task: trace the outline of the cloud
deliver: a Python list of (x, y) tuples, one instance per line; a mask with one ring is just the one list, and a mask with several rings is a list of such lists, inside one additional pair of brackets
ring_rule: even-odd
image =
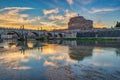
[(97, 23), (94, 23), (94, 28), (107, 28), (109, 27), (99, 22), (95, 22)]
[(43, 10), (44, 15), (43, 17), (41, 16), (33, 16), (33, 17), (26, 13), (22, 13), (22, 11), (24, 11), (33, 9), (35, 8), (23, 7), (5, 7), (7, 8), (0, 9), (1, 10), (0, 15), (0, 26), (10, 27), (13, 26), (14, 28), (18, 28), (21, 25), (25, 25), (27, 28), (27, 30), (29, 26), (30, 30), (32, 27), (32, 29), (38, 27), (38, 26), (42, 26), (49, 27), (49, 28), (54, 29), (50, 27), (53, 27), (54, 25), (55, 29), (63, 29), (64, 26), (64, 29), (67, 28), (67, 24), (70, 18), (75, 16), (78, 14), (75, 12), (73, 12), (69, 10), (62, 10), (63, 12), (63, 14), (60, 13), (58, 8), (53, 9), (49, 10)]
[(72, 5), (74, 3), (73, 0), (67, 0), (68, 4)]
[(61, 23), (65, 25), (67, 25), (68, 21), (69, 23), (70, 18), (77, 16), (77, 13), (76, 12), (72, 12), (68, 10), (66, 10), (66, 14), (65, 12), (64, 17), (65, 17), (64, 22), (62, 19)]
[(78, 3), (85, 4), (89, 4), (93, 2), (95, 0), (68, 0), (67, 1), (69, 5), (75, 4), (73, 3), (76, 1), (76, 3), (77, 3), (80, 4)]
[(71, 12), (72, 13), (67, 13), (65, 14), (66, 18), (69, 18), (77, 16), (77, 13)]
[(70, 19), (69, 18), (77, 16), (77, 13), (75, 12), (71, 12), (68, 10), (64, 11), (67, 13), (65, 15), (66, 19)]
[(23, 24), (27, 24), (40, 20), (41, 18), (42, 17), (38, 16), (31, 18), (30, 17), (28, 14), (22, 14), (19, 12), (32, 9), (34, 8), (24, 7), (7, 7), (0, 10), (1, 11), (0, 16), (0, 21), (5, 21), (3, 22), (9, 24), (7, 23), (11, 24), (9, 23), (13, 24), (17, 24), (15, 23), (20, 24), (22, 25)]
[(64, 17), (61, 15), (52, 15), (48, 17), (50, 20), (64, 20)]
[(97, 13), (106, 12), (110, 12), (120, 10), (120, 8), (97, 8), (99, 9), (95, 8), (91, 8), (93, 9), (89, 11), (88, 12), (92, 14)]
[[(77, 13), (76, 12), (72, 12), (69, 10), (64, 10), (64, 14), (60, 15), (59, 11), (58, 14), (53, 14), (54, 10), (58, 10), (57, 9), (53, 9), (52, 12), (50, 9), (50, 13), (49, 10), (47, 13), (45, 13), (44, 19), (40, 21), (40, 24), (46, 26), (53, 26), (57, 27), (60, 26), (58, 27), (63, 26), (61, 27), (67, 26), (67, 24), (70, 18), (73, 17), (77, 16)], [(49, 15), (47, 15), (48, 13), (49, 12)], [(44, 11), (43, 12), (44, 14)]]
[(84, 4), (88, 4), (94, 1), (95, 0), (79, 0), (80, 2), (80, 3)]
[(35, 8), (27, 7), (5, 7), (7, 8), (3, 8), (8, 10), (13, 9), (17, 9), (26, 10), (33, 9)]
[(55, 22), (53, 24), (57, 25), (58, 27), (58, 25), (65, 26), (66, 26), (69, 21), (70, 18), (77, 16), (77, 13), (76, 12), (72, 12), (68, 10), (65, 10), (65, 14), (61, 15), (57, 14), (59, 15), (49, 15), (48, 18), (49, 19)]
[(44, 15), (53, 14), (54, 13), (58, 13), (59, 11), (59, 9), (57, 8), (50, 10), (43, 10)]
[(0, 11), (9, 10), (17, 10), (15, 9), (20, 10), (28, 10), (33, 9), (35, 8), (27, 7), (6, 7), (2, 9), (0, 9)]
[(53, 21), (43, 21), (45, 22), (40, 22), (41, 25), (48, 26), (59, 26)]

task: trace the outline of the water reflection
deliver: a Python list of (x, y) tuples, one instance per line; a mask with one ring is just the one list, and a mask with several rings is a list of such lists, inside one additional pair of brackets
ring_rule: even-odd
[(120, 49), (119, 47), (116, 51), (116, 55), (119, 56), (120, 56)]
[[(28, 80), (36, 80), (40, 79), (45, 80), (50, 80), (47, 78), (52, 77), (53, 80), (56, 78), (54, 77), (58, 77), (63, 80), (70, 80), (70, 78), (74, 78), (74, 80), (80, 80), (73, 77), (75, 76), (80, 75), (84, 78), (85, 77), (81, 75), (82, 73), (82, 71), (84, 71), (83, 73), (87, 75), (87, 70), (90, 70), (92, 74), (93, 72), (95, 75), (94, 71), (98, 71), (99, 73), (99, 69), (102, 69), (110, 71), (111, 74), (113, 70), (119, 72), (120, 70), (120, 63), (119, 65), (120, 59), (120, 46), (119, 41), (117, 42), (88, 42), (64, 41), (53, 41), (45, 42), (33, 41), (21, 42), (15, 41), (11, 40), (13, 41), (4, 41), (1, 43), (0, 44), (0, 75), (4, 75), (4, 72), (8, 74), (9, 75), (4, 76), (0, 76), (0, 78), (1, 80), (5, 77), (7, 77), (8, 79), (5, 80), (11, 80), (8, 77), (15, 76), (17, 80), (25, 80), (28, 78), (30, 79)], [(104, 71), (99, 74), (103, 76), (104, 72)], [(79, 70), (80, 67), (81, 72), (76, 72)], [(66, 76), (67, 74), (69, 78), (66, 78), (65, 74)], [(21, 78), (19, 79), (19, 78), (22, 74), (22, 79)], [(62, 78), (58, 76), (60, 75), (63, 77)], [(91, 77), (94, 75), (90, 75)], [(95, 68), (96, 70), (93, 69)], [(10, 71), (7, 70), (9, 69)], [(17, 74), (19, 75), (14, 75)], [(118, 75), (117, 78), (118, 80)], [(85, 79), (88, 80), (90, 79)]]
[(69, 54), (70, 58), (78, 61), (82, 60), (86, 57), (92, 56), (93, 47), (88, 47), (80, 46), (82, 47), (73, 48), (75, 47), (70, 48), (70, 53)]

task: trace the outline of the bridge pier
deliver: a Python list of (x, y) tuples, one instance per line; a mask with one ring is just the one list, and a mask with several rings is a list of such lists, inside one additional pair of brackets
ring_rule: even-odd
[(20, 41), (27, 41), (27, 33), (23, 34), (17, 39)]

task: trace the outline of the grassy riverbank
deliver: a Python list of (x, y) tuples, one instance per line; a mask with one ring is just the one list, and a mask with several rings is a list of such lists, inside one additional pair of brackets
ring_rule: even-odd
[(62, 40), (66, 40), (73, 41), (73, 40), (80, 41), (116, 41), (120, 40), (120, 39), (112, 38), (65, 38)]

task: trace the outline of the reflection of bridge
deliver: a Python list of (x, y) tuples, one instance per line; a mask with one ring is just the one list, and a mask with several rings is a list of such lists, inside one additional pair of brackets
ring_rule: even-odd
[[(65, 42), (67, 41), (64, 42), (63, 40), (63, 42), (59, 40), (60, 41), (55, 41), (51, 40), (53, 41), (48, 43), (49, 44), (57, 44), (62, 45), (61, 47), (65, 46), (69, 46), (69, 51), (70, 49), (69, 56), (71, 59), (79, 61), (85, 59), (83, 58), (92, 56), (93, 49), (96, 47), (106, 48), (109, 47), (107, 48), (111, 47), (116, 48), (115, 51), (117, 56), (120, 56), (120, 48), (119, 46), (120, 44), (117, 44), (120, 42), (105, 42), (107, 43), (103, 42), (101, 43), (97, 42), (99, 43), (93, 42), (83, 42), (69, 41)], [(8, 51), (6, 53), (21, 52), (23, 54), (27, 53), (28, 52), (34, 50), (32, 51), (38, 50), (36, 51), (44, 52), (45, 48), (44, 45), (46, 45), (46, 44), (39, 41), (31, 41), (25, 42), (27, 41), (22, 42), (18, 41), (20, 42), (12, 41), (13, 40), (6, 42), (6, 41), (3, 43), (7, 43), (7, 47), (8, 46), (6, 50)], [(45, 49), (50, 48), (54, 50), (55, 49), (56, 51), (56, 49), (49, 46)], [(62, 49), (61, 48), (59, 49), (58, 50), (58, 51)], [(56, 47), (56, 45), (53, 46)], [(115, 45), (110, 45), (113, 44)], [(12, 49), (10, 48), (13, 47)]]
[(8, 53), (12, 51), (12, 52), (16, 52), (21, 51), (21, 53), (23, 53), (30, 50), (30, 51), (33, 50), (37, 49), (40, 50), (38, 49), (42, 50), (41, 49), (44, 44), (42, 42), (36, 41), (31, 41), (25, 42), (27, 41), (21, 42), (22, 41), (17, 42), (19, 41), (14, 41), (10, 40), (12, 41), (9, 40), (7, 41), (5, 41), (1, 44), (3, 44), (3, 47), (1, 47), (5, 50), (3, 51), (10, 51)]
[(23, 42), (25, 43), (20, 42), (17, 44), (17, 47), (20, 47), (19, 51), (20, 49), (21, 53), (26, 53), (24, 52), (31, 50), (29, 51), (37, 49), (40, 50), (42, 50), (42, 46), (45, 45), (43, 43), (38, 41), (33, 41), (35, 42), (29, 41), (31, 42)]

